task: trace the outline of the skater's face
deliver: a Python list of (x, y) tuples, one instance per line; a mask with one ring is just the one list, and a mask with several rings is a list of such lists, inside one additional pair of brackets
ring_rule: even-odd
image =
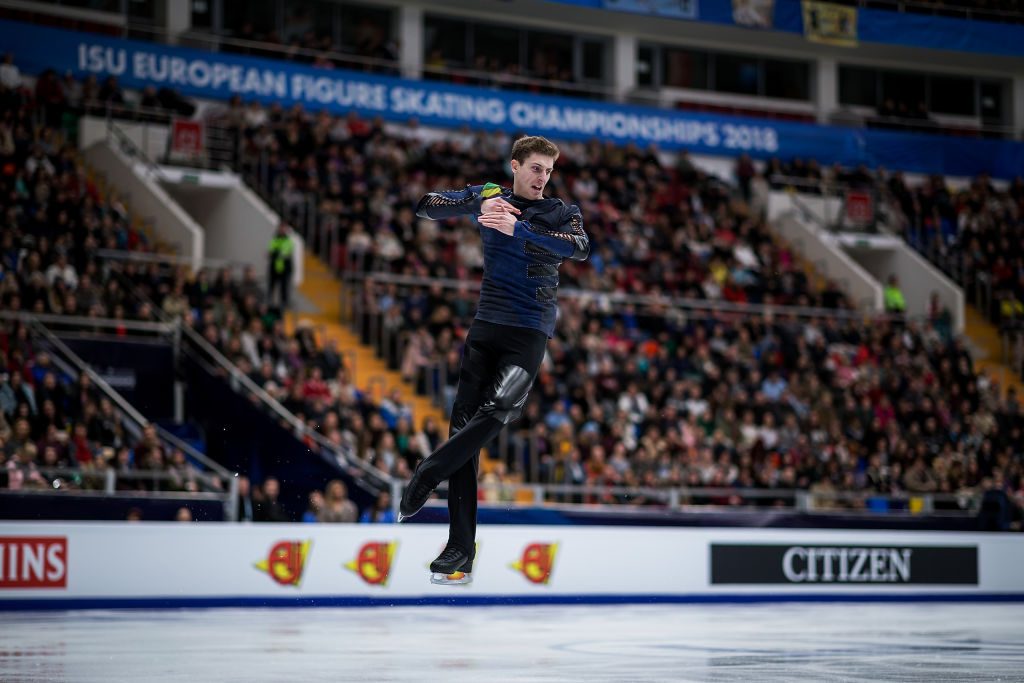
[(543, 198), (543, 192), (554, 168), (555, 157), (534, 153), (529, 156), (521, 163), (514, 159), (510, 162), (514, 177), (513, 190), (516, 195), (529, 199), (537, 200)]

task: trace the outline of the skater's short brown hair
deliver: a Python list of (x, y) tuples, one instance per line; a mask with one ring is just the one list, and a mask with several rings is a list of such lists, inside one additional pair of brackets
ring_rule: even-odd
[(559, 149), (555, 145), (545, 138), (540, 136), (528, 136), (517, 139), (512, 147), (511, 158), (521, 164), (532, 154), (539, 154), (557, 159), (559, 155)]

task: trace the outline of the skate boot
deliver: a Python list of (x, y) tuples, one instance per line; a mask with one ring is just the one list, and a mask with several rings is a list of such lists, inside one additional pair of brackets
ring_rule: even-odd
[(416, 514), (428, 500), (437, 484), (428, 482), (422, 471), (422, 462), (416, 468), (410, 480), (403, 493), (400, 504), (398, 520), (400, 522)]
[(431, 583), (439, 585), (464, 585), (472, 582), (472, 571), (473, 559), (464, 551), (452, 545), (448, 545), (437, 558), (430, 564), (431, 576)]

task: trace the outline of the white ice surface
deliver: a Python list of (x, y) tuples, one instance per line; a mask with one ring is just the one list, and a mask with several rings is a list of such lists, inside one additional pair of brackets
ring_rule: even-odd
[(0, 682), (71, 681), (93, 682), (140, 681), (396, 681), (617, 681), (1024, 681), (1024, 604), (764, 604), (751, 605), (333, 608), (0, 613)]

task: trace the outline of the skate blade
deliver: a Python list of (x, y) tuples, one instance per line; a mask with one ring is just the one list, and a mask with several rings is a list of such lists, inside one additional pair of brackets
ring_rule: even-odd
[(445, 574), (432, 572), (430, 582), (436, 585), (466, 585), (472, 583), (472, 574), (459, 571), (451, 574)]

